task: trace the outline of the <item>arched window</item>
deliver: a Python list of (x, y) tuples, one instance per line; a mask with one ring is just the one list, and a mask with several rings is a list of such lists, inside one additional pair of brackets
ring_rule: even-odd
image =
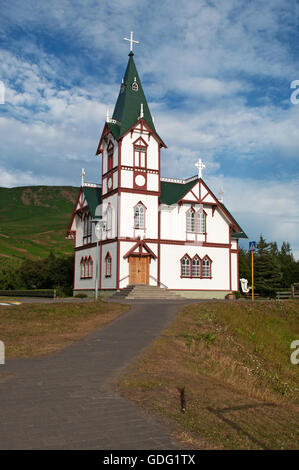
[(138, 140), (134, 142), (134, 166), (140, 168), (145, 168), (146, 166), (147, 149), (147, 145), (143, 139), (139, 138)]
[(192, 277), (200, 277), (201, 273), (201, 264), (200, 259), (197, 255), (193, 258), (192, 263)]
[(111, 277), (112, 269), (112, 256), (111, 258), (110, 252), (108, 252), (105, 259), (106, 263), (106, 277)]
[(207, 257), (205, 257), (202, 261), (202, 277), (211, 277), (211, 260)]
[(112, 142), (110, 142), (107, 149), (108, 160), (107, 167), (107, 171), (108, 171), (112, 170), (113, 166), (113, 160), (114, 146)]
[(137, 229), (144, 229), (145, 227), (145, 208), (142, 203), (138, 203), (136, 207), (135, 206), (134, 219), (134, 228)]
[(186, 254), (181, 260), (181, 276), (184, 277), (190, 277), (191, 275), (191, 264), (190, 259)]
[(202, 234), (206, 233), (205, 232), (205, 214), (202, 209), (197, 212), (197, 233)]
[(193, 209), (189, 209), (186, 216), (187, 218), (187, 232), (195, 233), (195, 213)]
[(80, 263), (80, 277), (83, 278), (84, 278), (84, 263), (85, 265), (84, 260), (84, 259), (82, 256)]
[(106, 228), (107, 236), (109, 233), (111, 237), (112, 225), (112, 208), (110, 204), (110, 202), (107, 207), (107, 224)]
[(89, 256), (88, 261), (88, 277), (92, 278), (93, 276), (93, 261), (91, 257), (92, 256)]
[(91, 243), (92, 230), (92, 226), (91, 217), (89, 213), (87, 213), (84, 215), (83, 222), (83, 244)]

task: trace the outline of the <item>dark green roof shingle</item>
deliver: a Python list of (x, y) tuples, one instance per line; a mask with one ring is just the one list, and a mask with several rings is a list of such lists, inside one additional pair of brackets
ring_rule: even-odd
[[(128, 130), (137, 122), (140, 114), (141, 104), (143, 104), (143, 108), (144, 118), (151, 128), (156, 132), (152, 118), (143, 90), (142, 86), (135, 64), (133, 57), (134, 54), (130, 51), (128, 64), (124, 76), (124, 82), (121, 87), (112, 118), (120, 122), (119, 131), (119, 135), (123, 135)], [(138, 85), (138, 91), (134, 91), (132, 88), (132, 83), (134, 82), (135, 78)], [(112, 131), (113, 135), (116, 130), (115, 127)]]
[(83, 193), (85, 197), (92, 217), (94, 217), (96, 208), (101, 202), (101, 198), (102, 190), (101, 188), (95, 188), (83, 187)]
[(190, 189), (196, 184), (198, 180), (193, 180), (189, 182), (184, 184), (179, 183), (167, 182), (161, 181), (161, 189), (160, 202), (169, 205), (173, 204), (179, 201), (188, 191)]

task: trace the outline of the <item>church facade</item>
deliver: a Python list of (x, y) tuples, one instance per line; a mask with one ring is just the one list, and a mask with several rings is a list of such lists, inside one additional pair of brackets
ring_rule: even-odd
[[(200, 160), (198, 164), (198, 175), (185, 179), (162, 178), (161, 173), (161, 150), (166, 146), (156, 129), (147, 103), (131, 51), (112, 118), (108, 116), (99, 142), (96, 154), (101, 156), (101, 183), (85, 183), (82, 175), (81, 186), (66, 237), (74, 239), (75, 260), (74, 293), (93, 293), (97, 287), (103, 293), (114, 292), (133, 284), (145, 284), (163, 287), (175, 291), (186, 297), (224, 297), (228, 292), (239, 290), (238, 256), (238, 240), (247, 236), (225, 206), (217, 198), (202, 179), (201, 171), (204, 166)], [(95, 230), (97, 219), (101, 224), (101, 231)]]

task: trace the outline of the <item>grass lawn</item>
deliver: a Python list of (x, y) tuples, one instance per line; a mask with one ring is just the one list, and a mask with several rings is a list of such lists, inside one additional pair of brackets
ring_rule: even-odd
[(114, 303), (99, 302), (78, 303), (36, 304), (24, 304), (17, 306), (0, 306), (0, 338), (5, 344), (5, 351), (6, 357), (28, 357), (44, 355), (58, 351), (68, 346), (75, 341), (85, 336), (94, 330), (103, 326), (128, 309), (127, 306)]
[[(192, 447), (204, 449), (295, 449), (299, 447), (298, 423), (299, 419), (298, 406), (299, 366), (290, 363), (291, 341), (299, 338), (299, 301), (270, 302), (225, 302), (193, 304), (183, 307), (170, 326), (144, 353), (121, 379), (119, 385), (121, 392), (149, 411), (156, 413), (173, 426), (177, 437)], [(185, 392), (185, 413), (181, 412), (181, 389)]]

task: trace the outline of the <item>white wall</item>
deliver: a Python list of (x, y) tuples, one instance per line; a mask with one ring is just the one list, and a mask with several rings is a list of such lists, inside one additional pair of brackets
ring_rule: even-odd
[[(101, 268), (102, 278), (102, 289), (116, 288), (117, 270), (117, 243), (115, 242), (111, 242), (113, 243), (109, 243), (102, 245), (102, 264)], [(105, 258), (108, 252), (110, 252), (112, 259), (112, 264), (111, 277), (106, 277), (106, 267)]]
[[(161, 255), (160, 278), (161, 282), (171, 289), (192, 289), (215, 290), (229, 290), (229, 248), (209, 248), (200, 246), (188, 245), (171, 245), (161, 244), (160, 251)], [(206, 254), (212, 259), (212, 279), (195, 279), (181, 278), (181, 270), (180, 259), (187, 253), (191, 258), (197, 254), (202, 259)]]

